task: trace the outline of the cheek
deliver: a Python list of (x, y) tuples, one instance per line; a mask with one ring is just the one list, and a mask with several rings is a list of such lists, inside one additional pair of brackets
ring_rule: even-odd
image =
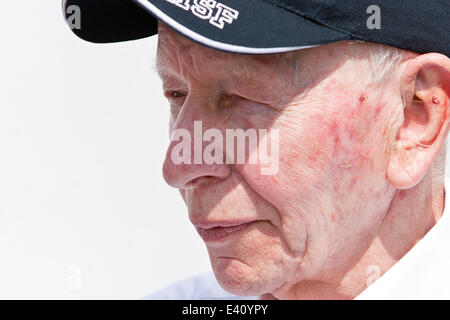
[[(379, 158), (384, 155), (383, 135), (378, 133), (375, 125), (382, 112), (381, 107), (375, 104), (370, 104), (365, 94), (360, 92), (351, 94), (343, 92), (330, 101), (323, 101), (321, 111), (310, 106), (310, 110), (317, 110), (306, 115), (294, 114), (285, 114), (276, 120), (272, 128), (279, 128), (279, 169), (276, 174), (265, 176), (260, 174), (260, 165), (246, 165), (238, 168), (255, 190), (280, 210), (288, 204), (294, 206), (299, 204), (309, 203), (313, 205), (320, 205), (319, 201), (325, 197), (331, 198), (335, 193), (346, 193), (360, 187), (362, 185), (369, 186), (374, 174), (383, 177), (384, 164)], [(300, 107), (307, 110), (308, 106)]]
[[(277, 208), (279, 212), (284, 213), (286, 206), (297, 206), (296, 202), (302, 202), (308, 198), (312, 198), (314, 186), (319, 184), (320, 177), (328, 170), (329, 164), (329, 150), (333, 143), (333, 138), (329, 135), (327, 126), (317, 126), (315, 122), (299, 120), (302, 125), (294, 125), (287, 116), (286, 120), (279, 118), (271, 128), (271, 130), (277, 129), (279, 134), (278, 155), (278, 170), (273, 174), (261, 175), (261, 169), (267, 166), (259, 162), (255, 165), (236, 165), (237, 169), (252, 188), (252, 189)], [(272, 148), (266, 147), (267, 153), (271, 156)], [(271, 159), (272, 162), (277, 160)], [(261, 148), (260, 144), (257, 148)]]

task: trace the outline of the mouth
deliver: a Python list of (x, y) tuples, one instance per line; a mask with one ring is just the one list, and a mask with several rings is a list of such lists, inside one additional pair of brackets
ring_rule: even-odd
[(205, 243), (222, 242), (226, 241), (230, 236), (250, 226), (254, 221), (248, 222), (211, 222), (201, 223), (195, 224), (197, 231)]

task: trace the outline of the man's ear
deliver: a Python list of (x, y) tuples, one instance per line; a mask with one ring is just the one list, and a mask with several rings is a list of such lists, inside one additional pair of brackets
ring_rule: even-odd
[(399, 189), (405, 189), (413, 187), (424, 177), (441, 148), (449, 129), (450, 107), (450, 59), (442, 54), (431, 53), (417, 56), (404, 62), (400, 69), (401, 74), (400, 87), (403, 99), (403, 123), (398, 129), (393, 148), (390, 151), (387, 172), (387, 177), (390, 184)]

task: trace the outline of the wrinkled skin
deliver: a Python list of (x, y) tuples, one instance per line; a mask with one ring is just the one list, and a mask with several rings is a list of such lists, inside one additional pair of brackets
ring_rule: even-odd
[[(204, 47), (183, 37), (160, 23), (157, 62), (165, 94), (171, 105), (170, 132), (178, 128), (193, 130), (194, 119), (203, 121), (203, 129), (266, 128), (279, 129), (280, 153), (279, 171), (274, 175), (260, 175), (260, 165), (238, 164), (233, 165), (221, 164), (174, 165), (169, 155), (176, 142), (170, 143), (163, 170), (164, 177), (171, 186), (179, 189), (189, 211), (189, 217), (194, 225), (202, 221), (254, 220), (249, 227), (230, 236), (222, 243), (206, 243), (212, 266), (217, 279), (224, 289), (239, 295), (256, 295), (269, 294), (279, 299), (312, 298), (353, 298), (366, 288), (367, 266), (378, 265), (383, 273), (408, 250), (435, 222), (442, 212), (442, 184), (434, 193), (433, 199), (429, 196), (432, 184), (429, 172), (413, 182), (414, 186), (401, 191), (387, 173), (402, 171), (401, 164), (392, 164), (395, 157), (396, 141), (404, 119), (402, 101), (402, 83), (399, 74), (378, 85), (366, 81), (373, 67), (365, 57), (366, 44), (343, 42), (287, 53), (257, 56), (225, 53)], [(406, 222), (401, 212), (414, 209)], [(439, 100), (446, 104), (446, 91), (442, 90)], [(430, 167), (435, 152), (424, 166)], [(447, 129), (439, 127), (444, 137)], [(418, 55), (410, 54), (408, 60)]]

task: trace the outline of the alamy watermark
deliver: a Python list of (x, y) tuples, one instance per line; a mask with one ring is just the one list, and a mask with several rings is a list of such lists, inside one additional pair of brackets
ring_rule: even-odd
[(367, 7), (366, 13), (371, 15), (367, 18), (366, 25), (369, 30), (377, 29), (381, 29), (381, 10), (379, 6), (377, 5), (369, 5), (371, 6)]
[(66, 268), (66, 288), (71, 291), (77, 291), (81, 289), (81, 269), (79, 266), (75, 265), (71, 265)]
[[(193, 139), (189, 130), (182, 128), (178, 128), (174, 130), (171, 137), (171, 141), (179, 141), (172, 149), (170, 154), (171, 160), (175, 165), (188, 164), (243, 164), (260, 165), (260, 175), (273, 175), (277, 173), (279, 168), (279, 133), (278, 129), (255, 129), (251, 128), (244, 131), (243, 129), (225, 129), (225, 139), (221, 130), (215, 128), (211, 128), (203, 132), (202, 121), (194, 121)], [(208, 143), (204, 148), (204, 143)]]
[(79, 6), (75, 5), (71, 5), (66, 8), (66, 15), (67, 13), (66, 19), (67, 23), (72, 30), (77, 28), (77, 30), (81, 29), (81, 10)]

